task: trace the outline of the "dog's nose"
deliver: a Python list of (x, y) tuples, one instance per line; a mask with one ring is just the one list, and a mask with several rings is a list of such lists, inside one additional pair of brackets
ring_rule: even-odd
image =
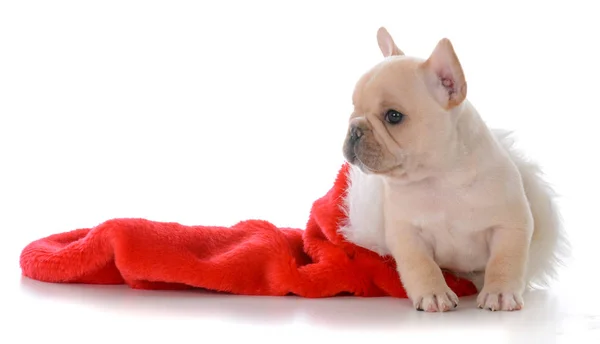
[(363, 135), (363, 131), (357, 126), (353, 126), (351, 127), (350, 136), (350, 142), (353, 144), (357, 142)]

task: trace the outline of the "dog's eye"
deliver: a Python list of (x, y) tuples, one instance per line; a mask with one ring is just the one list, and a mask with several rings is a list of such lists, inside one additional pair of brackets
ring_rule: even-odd
[(397, 124), (401, 122), (404, 117), (405, 116), (401, 113), (395, 110), (388, 110), (386, 114), (385, 115), (385, 119), (388, 123), (393, 124)]

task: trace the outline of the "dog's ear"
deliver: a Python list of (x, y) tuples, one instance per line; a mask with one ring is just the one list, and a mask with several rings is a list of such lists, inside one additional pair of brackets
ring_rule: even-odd
[(451, 43), (449, 39), (443, 37), (439, 42), (427, 60), (421, 66), (425, 73), (426, 83), (430, 90), (443, 107), (450, 109), (460, 104), (466, 98), (467, 90), (467, 86), (462, 67)]
[(394, 55), (405, 55), (396, 45), (393, 39), (389, 33), (384, 27), (380, 27), (377, 32), (377, 39), (379, 47), (384, 57), (388, 57)]

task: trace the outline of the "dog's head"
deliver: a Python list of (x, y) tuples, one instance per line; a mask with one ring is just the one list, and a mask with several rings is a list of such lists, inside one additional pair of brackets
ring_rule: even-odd
[(427, 60), (407, 56), (399, 49), (386, 29), (382, 27), (377, 32), (378, 43), (385, 59), (364, 74), (357, 82), (353, 95), (354, 110), (350, 117), (349, 125), (343, 149), (345, 159), (350, 163), (359, 167), (366, 173), (389, 175), (399, 175), (435, 162), (444, 156), (453, 139), (459, 108), (465, 99), (467, 88), (463, 71), (449, 39), (441, 39)]

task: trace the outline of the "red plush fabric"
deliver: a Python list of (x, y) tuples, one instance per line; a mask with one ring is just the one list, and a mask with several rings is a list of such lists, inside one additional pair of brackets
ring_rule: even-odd
[[(295, 295), (314, 298), (341, 295), (406, 297), (392, 258), (384, 257), (346, 241), (336, 232), (344, 217), (341, 204), (347, 184), (348, 164), (341, 168), (333, 186), (326, 195), (314, 202), (306, 229), (278, 228), (268, 222), (260, 220), (243, 221), (231, 227), (193, 226), (137, 219), (112, 219), (91, 228), (56, 234), (32, 242), (22, 250), (20, 261), (23, 275), (41, 281), (59, 283), (126, 284), (133, 288), (146, 289), (177, 289), (198, 288), (243, 295)], [(471, 282), (448, 274), (445, 279), (458, 296), (474, 295), (477, 291)]]

